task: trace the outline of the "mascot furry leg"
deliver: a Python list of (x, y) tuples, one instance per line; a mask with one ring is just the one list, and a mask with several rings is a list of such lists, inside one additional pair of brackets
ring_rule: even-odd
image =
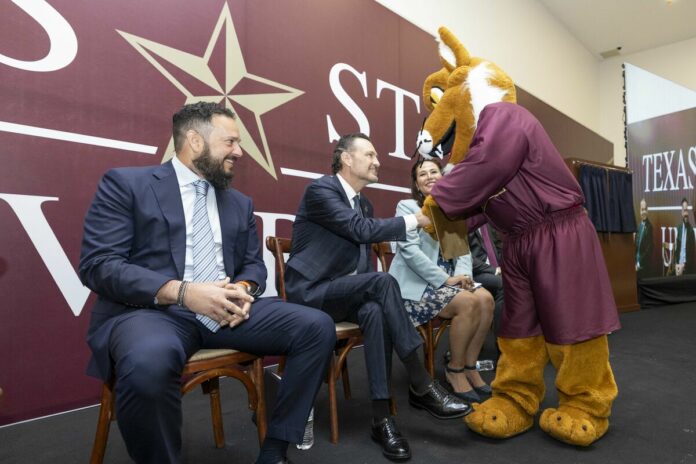
[(482, 435), (494, 438), (507, 438), (521, 433), (527, 430), (533, 425), (533, 421), (545, 392), (544, 368), (549, 359), (544, 338), (540, 335), (535, 337), (517, 339), (497, 338), (501, 353), (495, 379), (492, 383), (493, 396), (483, 403), (474, 405), (474, 411), (464, 418), (470, 429)]
[(605, 335), (587, 341), (570, 345), (559, 345), (547, 344), (548, 353), (557, 373), (555, 384), (559, 395), (559, 408), (547, 408), (541, 415), (540, 426), (546, 433), (559, 440), (573, 445), (588, 446), (605, 434), (608, 428), (612, 402), (616, 398), (618, 391), (609, 362), (608, 342)]
[(493, 397), (483, 403), (474, 405), (474, 411), (464, 419), (472, 431), (491, 438), (509, 438), (532, 428), (534, 417), (545, 394), (544, 369), (549, 359), (557, 371), (556, 382), (560, 403), (558, 408), (548, 408), (541, 414), (540, 427), (552, 437), (572, 445), (588, 446), (605, 434), (608, 428), (611, 405), (618, 392), (609, 363), (607, 336), (602, 336), (573, 345), (557, 345), (546, 343), (542, 335), (534, 337), (517, 339), (497, 338), (501, 352), (496, 378), (492, 383)]

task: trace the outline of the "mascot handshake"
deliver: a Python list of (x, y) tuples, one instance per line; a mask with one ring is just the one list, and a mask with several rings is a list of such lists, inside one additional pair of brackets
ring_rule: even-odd
[[(484, 59), (470, 56), (465, 47), (445, 28), (440, 28), (440, 57), (443, 68), (427, 77), (422, 95), (430, 112), (418, 137), (418, 153), (425, 158), (450, 154), (447, 174), (435, 186), (423, 209), (433, 220), (434, 231), (453, 229), (450, 220), (472, 227), (488, 222), (503, 236), (503, 272), (505, 304), (497, 335), (501, 353), (491, 398), (474, 406), (474, 411), (464, 419), (471, 430), (484, 436), (503, 439), (522, 433), (532, 427), (545, 393), (544, 369), (549, 360), (556, 370), (555, 386), (559, 397), (558, 407), (545, 409), (539, 417), (539, 427), (553, 437), (571, 445), (588, 446), (607, 432), (612, 403), (618, 391), (610, 365), (607, 334), (620, 328), (615, 302), (597, 235), (583, 208), (584, 198), (581, 189), (540, 123), (526, 109), (516, 104), (515, 84), (501, 68)], [(443, 257), (455, 255), (443, 240), (441, 244)], [(465, 234), (458, 237), (465, 243)]]

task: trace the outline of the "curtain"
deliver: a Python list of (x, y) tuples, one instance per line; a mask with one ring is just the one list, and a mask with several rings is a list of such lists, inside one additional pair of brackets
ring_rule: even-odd
[(609, 232), (614, 232), (631, 233), (636, 231), (636, 225), (632, 194), (632, 173), (608, 170), (609, 182), (609, 210), (608, 214), (609, 222)]
[(609, 222), (608, 218), (609, 210), (608, 205), (609, 201), (607, 177), (606, 174), (607, 170), (600, 167), (583, 165), (579, 168), (578, 175), (578, 180), (585, 197), (586, 201), (584, 205), (588, 212), (589, 217), (598, 232), (604, 232), (609, 230)]

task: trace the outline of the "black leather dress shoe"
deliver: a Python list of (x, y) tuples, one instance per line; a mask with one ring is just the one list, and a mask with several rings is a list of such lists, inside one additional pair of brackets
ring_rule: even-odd
[(373, 420), (371, 431), (371, 438), (382, 446), (383, 455), (389, 459), (395, 461), (404, 461), (410, 459), (411, 455), (410, 448), (406, 439), (401, 434), (397, 428), (395, 421), (391, 416), (377, 421)]
[(410, 386), (409, 391), (409, 403), (414, 407), (425, 410), (438, 419), (452, 419), (462, 417), (472, 411), (471, 405), (452, 395), (435, 380), (434, 380), (424, 394), (418, 395)]

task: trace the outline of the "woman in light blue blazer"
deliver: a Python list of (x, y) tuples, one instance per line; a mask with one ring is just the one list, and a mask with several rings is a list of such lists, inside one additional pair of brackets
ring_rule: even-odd
[[(423, 324), (437, 316), (451, 320), (449, 339), (451, 359), (446, 368), (446, 380), (452, 387), (455, 394), (466, 401), (481, 401), (480, 395), (491, 394), (491, 388), (483, 380), (476, 369), (476, 362), (493, 317), (494, 301), (490, 293), (482, 287), (473, 289), (471, 254), (447, 261), (441, 257), (438, 243), (420, 228), (407, 233), (407, 241), (397, 242), (396, 254), (389, 269), (400, 285), (402, 297), (411, 320), (415, 326)], [(404, 216), (420, 211), (424, 200), (437, 180), (442, 177), (441, 166), (437, 160), (422, 160), (415, 164), (411, 172), (411, 187), (413, 199), (403, 200), (397, 204), (396, 216)]]

